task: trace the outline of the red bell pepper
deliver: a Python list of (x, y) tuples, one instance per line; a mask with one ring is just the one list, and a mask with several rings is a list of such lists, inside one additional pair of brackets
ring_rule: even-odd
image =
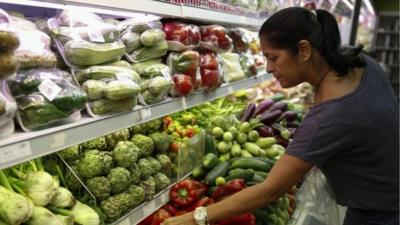
[(197, 181), (186, 179), (176, 184), (171, 188), (170, 195), (170, 200), (174, 205), (176, 207), (181, 209), (186, 208), (190, 206), (199, 200), (199, 199), (207, 190), (204, 185)]
[(181, 53), (177, 53), (172, 56), (172, 65), (175, 71), (178, 72), (188, 75), (195, 75), (197, 68), (199, 65), (200, 56), (198, 52), (196, 51), (191, 50), (187, 50)]
[(220, 186), (213, 192), (212, 197), (214, 200), (218, 201), (233, 194), (242, 190), (246, 188), (246, 186), (244, 180), (240, 179), (235, 179), (231, 181), (230, 181), (224, 185)]
[(178, 211), (171, 203), (168, 203), (161, 208), (163, 209), (170, 213), (171, 216), (175, 216)]
[(159, 225), (165, 221), (167, 219), (171, 217), (170, 213), (163, 209), (159, 209), (159, 210), (155, 212), (153, 216), (153, 220), (151, 224), (152, 225)]
[(215, 225), (256, 225), (256, 219), (254, 215), (250, 213), (247, 213), (245, 214), (220, 221)]
[(176, 74), (173, 76), (173, 80), (175, 84), (175, 90), (174, 88), (175, 94), (176, 95), (181, 96), (185, 96), (187, 95), (194, 90), (194, 86), (192, 77), (182, 74)]
[(194, 211), (196, 208), (201, 207), (205, 207), (209, 205), (214, 204), (214, 200), (206, 196), (204, 197), (199, 200), (193, 205), (192, 206), (191, 208), (190, 206), (190, 211)]
[(140, 222), (138, 225), (151, 225), (153, 220), (154, 214), (154, 213), (150, 215)]
[(173, 152), (177, 153), (179, 150), (179, 146), (180, 148), (179, 143), (175, 142), (174, 142), (172, 143), (171, 143), (170, 147), (170, 151)]

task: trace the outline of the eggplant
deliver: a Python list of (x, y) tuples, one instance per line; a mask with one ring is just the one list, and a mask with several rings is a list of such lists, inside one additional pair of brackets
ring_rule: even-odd
[(259, 133), (260, 137), (272, 137), (273, 135), (273, 129), (270, 127), (265, 125), (263, 126), (258, 128), (257, 130)]
[(281, 116), (282, 119), (284, 119), (288, 122), (292, 122), (296, 120), (298, 116), (298, 114), (296, 112), (292, 111), (288, 111), (284, 112)]
[(293, 121), (291, 122), (287, 122), (286, 125), (288, 128), (296, 128), (300, 126), (300, 123), (297, 121)]
[(250, 103), (252, 102), (248, 103), (240, 119), (241, 122), (249, 121), (253, 116), (255, 111), (256, 107), (255, 103)]
[(281, 102), (277, 102), (272, 105), (272, 106), (267, 110), (271, 112), (277, 110), (282, 110), (280, 111), (284, 112), (286, 111), (288, 106), (287, 103), (280, 101)]
[(291, 137), (291, 134), (290, 130), (277, 123), (275, 123), (271, 125), (272, 130), (273, 128), (274, 134), (278, 134), (283, 138), (287, 140)]
[(277, 110), (271, 111), (269, 111), (269, 110), (263, 113), (260, 118), (261, 122), (265, 124), (265, 125), (269, 125), (276, 121), (280, 116), (282, 113), (282, 111), (278, 109)]
[(278, 144), (286, 148), (287, 148), (287, 147), (289, 144), (289, 140), (286, 140), (279, 135), (276, 135), (275, 138), (277, 140), (277, 144)]
[(274, 103), (275, 102), (271, 99), (267, 99), (263, 101), (259, 104), (258, 105), (254, 113), (254, 116), (256, 116), (263, 113), (264, 112), (271, 107)]

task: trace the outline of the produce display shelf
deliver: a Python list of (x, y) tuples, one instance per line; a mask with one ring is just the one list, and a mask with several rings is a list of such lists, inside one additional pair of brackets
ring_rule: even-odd
[(234, 26), (241, 26), (257, 28), (262, 25), (265, 18), (262, 18), (243, 16), (222, 12), (218, 12), (207, 9), (194, 7), (181, 4), (172, 4), (164, 2), (150, 0), (146, 0), (146, 4), (143, 3), (143, 0), (112, 0), (114, 1), (106, 0), (49, 0), (45, 1), (33, 0), (0, 0), (0, 3), (5, 3), (15, 5), (19, 5), (48, 8), (57, 9), (62, 9), (70, 7), (76, 7), (86, 9), (95, 13), (124, 16), (128, 17), (136, 13), (144, 13), (164, 16), (189, 19), (205, 22), (210, 22)]
[[(123, 217), (117, 221), (112, 224), (113, 225), (135, 225), (139, 223), (147, 217), (167, 203), (169, 202), (169, 195), (170, 189), (177, 183), (173, 183), (167, 188), (159, 193), (150, 201), (146, 202), (139, 206)], [(185, 175), (181, 180), (185, 179), (191, 175), (191, 173)]]
[(126, 128), (176, 112), (180, 111), (211, 100), (231, 94), (237, 90), (249, 88), (273, 76), (270, 74), (260, 74), (260, 75), (248, 78), (229, 84), (225, 84), (216, 90), (208, 92), (195, 94), (187, 97), (177, 98), (171, 99), (155, 105), (144, 107), (137, 107), (134, 111), (108, 116), (92, 118), (84, 116), (79, 121), (64, 125), (39, 131), (26, 133), (18, 132), (0, 141), (0, 169), (9, 167), (25, 161), (40, 157), (79, 143), (110, 133)]

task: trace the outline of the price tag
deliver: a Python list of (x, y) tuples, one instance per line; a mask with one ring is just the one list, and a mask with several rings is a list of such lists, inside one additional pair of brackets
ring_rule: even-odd
[(162, 204), (167, 203), (169, 200), (169, 191), (168, 191), (164, 193), (160, 196)]
[(149, 202), (147, 202), (149, 203), (143, 206), (143, 211), (145, 215), (146, 216), (150, 214), (156, 210), (156, 204), (154, 200), (153, 200)]
[(24, 142), (20, 142), (16, 144), (11, 145), (4, 147), (0, 150), (0, 164), (3, 163), (4, 163), (20, 158), (27, 156), (32, 155), (32, 152), (29, 140)]
[(142, 120), (145, 120), (152, 116), (151, 108), (147, 107), (147, 108), (140, 109), (140, 113)]
[(47, 78), (45, 78), (38, 87), (39, 92), (43, 94), (49, 101), (51, 101), (56, 97), (58, 96), (62, 89), (56, 84), (54, 82)]
[(56, 148), (63, 147), (65, 144), (65, 140), (67, 135), (63, 132), (59, 132), (61, 133), (57, 133), (52, 135), (53, 141), (52, 145), (51, 143), (51, 148)]
[(186, 97), (183, 97), (181, 98), (182, 108), (186, 110), (188, 107), (186, 99)]
[(229, 94), (233, 94), (234, 91), (232, 86), (229, 86), (228, 88), (228, 92)]
[(90, 41), (95, 42), (99, 42), (104, 43), (105, 41), (105, 40), (101, 31), (102, 30), (96, 29), (92, 29), (88, 31), (88, 34)]

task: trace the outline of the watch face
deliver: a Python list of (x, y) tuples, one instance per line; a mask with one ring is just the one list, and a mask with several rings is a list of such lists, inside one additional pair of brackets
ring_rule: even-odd
[(197, 222), (204, 222), (206, 218), (206, 212), (205, 208), (198, 208), (195, 210), (194, 217)]

